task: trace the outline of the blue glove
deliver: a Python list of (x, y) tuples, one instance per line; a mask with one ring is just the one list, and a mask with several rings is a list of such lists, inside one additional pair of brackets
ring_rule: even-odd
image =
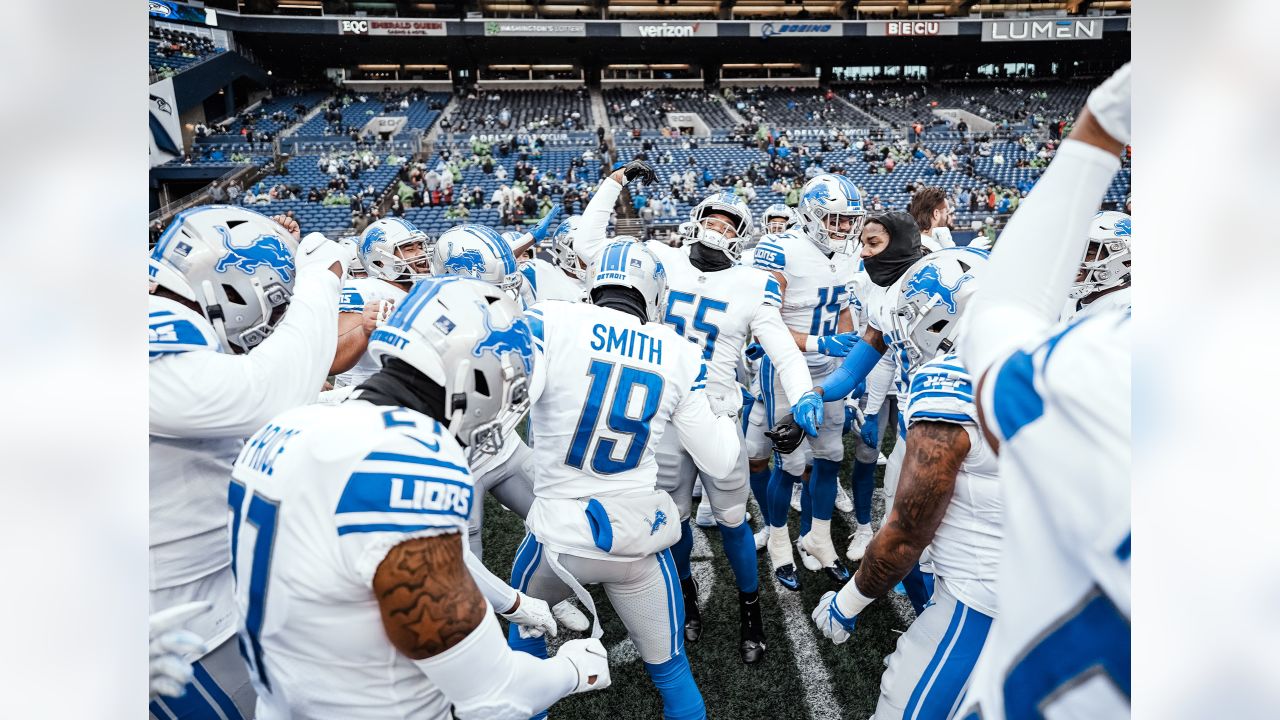
[(856, 409), (852, 406), (846, 404), (844, 410), (845, 410), (844, 423), (842, 433), (847, 434), (851, 432), (855, 423), (857, 416)]
[(806, 434), (812, 437), (817, 437), (818, 430), (823, 420), (823, 399), (812, 391), (804, 393), (791, 410), (796, 424), (804, 430)]
[(843, 358), (847, 356), (853, 347), (860, 339), (856, 333), (849, 332), (833, 335), (818, 336), (817, 343), (819, 352), (824, 355)]
[(541, 244), (547, 235), (549, 230), (562, 213), (562, 206), (557, 204), (548, 212), (546, 216), (537, 223), (529, 232), (533, 237), (536, 243)]
[(765, 357), (765, 352), (762, 346), (757, 343), (750, 343), (745, 349), (745, 356), (750, 360), (755, 361)]
[(855, 399), (861, 398), (866, 393), (866, 382), (865, 379), (857, 383), (850, 396)]
[(865, 415), (865, 420), (860, 434), (862, 442), (870, 447), (878, 449), (879, 445), (879, 436), (878, 413)]

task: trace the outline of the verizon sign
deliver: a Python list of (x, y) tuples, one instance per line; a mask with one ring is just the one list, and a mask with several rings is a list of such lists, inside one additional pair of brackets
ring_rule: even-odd
[(621, 23), (621, 36), (626, 37), (657, 38), (676, 38), (713, 37), (717, 36), (717, 27), (715, 23), (705, 22), (684, 23), (680, 22), (664, 22), (660, 23)]
[(1057, 40), (1098, 40), (1102, 38), (1103, 24), (1100, 19), (1084, 19), (1080, 20), (997, 20), (984, 22), (982, 40), (986, 42), (991, 41), (1034, 41)]
[(952, 35), (958, 35), (958, 23), (954, 21), (892, 21), (881, 23), (870, 23), (867, 27), (867, 36), (910, 37), (926, 37)]

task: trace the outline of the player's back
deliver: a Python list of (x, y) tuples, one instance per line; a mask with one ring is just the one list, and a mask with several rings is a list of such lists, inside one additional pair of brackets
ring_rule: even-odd
[[(946, 579), (953, 594), (968, 606), (992, 617), (996, 616), (998, 608), (995, 587), (1000, 559), (1002, 504), (998, 479), (998, 459), (980, 432), (971, 378), (955, 354), (946, 354), (924, 363), (912, 373), (906, 415), (908, 427), (917, 422), (938, 422), (955, 424), (965, 429), (970, 447), (957, 474), (954, 489), (945, 514), (927, 551), (937, 574)], [(906, 443), (911, 444), (911, 435), (908, 431)]]
[(571, 278), (560, 269), (551, 263), (538, 257), (523, 263), (520, 270), (537, 301), (550, 300), (561, 300), (575, 302), (582, 300), (584, 292), (582, 285)]
[(549, 301), (535, 306), (528, 311), (547, 384), (530, 411), (536, 472), (535, 493), (540, 497), (565, 499), (591, 496), (624, 495), (652, 491), (656, 483), (655, 449), (678, 405), (692, 389), (704, 387), (700, 349), (663, 324), (643, 323), (631, 314), (583, 303)]
[(1131, 652), (1130, 537), (1130, 321), (1127, 313), (1105, 313), (1060, 325), (1046, 340), (1018, 350), (991, 368), (984, 382), (981, 401), (986, 423), (1000, 442), (1000, 473), (1006, 510), (1000, 572), (1001, 612), (977, 667), (962, 717), (991, 718), (1037, 716), (1103, 719), (1129, 717)]
[(702, 358), (707, 364), (706, 384), (709, 401), (717, 413), (740, 409), (742, 401), (737, 382), (737, 370), (751, 330), (751, 323), (761, 305), (781, 306), (780, 285), (770, 273), (740, 264), (716, 272), (704, 272), (693, 266), (686, 252), (651, 240), (647, 245), (663, 264), (668, 280), (668, 291), (664, 322), (679, 335), (695, 342), (702, 348)]
[[(367, 303), (383, 300), (399, 303), (407, 293), (392, 283), (376, 278), (357, 278), (348, 280), (342, 289), (339, 304), (339, 313), (361, 313)], [(336, 386), (358, 385), (380, 369), (380, 365), (365, 353), (352, 368), (334, 378)]]
[[(836, 253), (829, 257), (819, 249), (797, 228), (785, 232), (764, 236), (755, 249), (755, 268), (782, 273), (786, 281), (781, 308), (782, 320), (791, 330), (812, 335), (832, 335), (837, 333), (840, 313), (850, 304), (849, 288), (856, 271), (856, 259), (851, 256)], [(839, 360), (814, 352), (806, 352), (805, 356), (811, 371), (816, 375), (823, 375), (834, 369)]]
[(240, 638), (259, 697), (259, 718), (448, 718), (449, 702), (386, 637), (371, 580), (390, 547), (415, 537), (464, 529), (472, 498), (471, 481), (461, 449), (439, 423), (413, 411), (355, 400), (336, 405), (308, 405), (281, 414), (251, 438), (235, 464), (230, 494), (236, 598), (241, 617)]

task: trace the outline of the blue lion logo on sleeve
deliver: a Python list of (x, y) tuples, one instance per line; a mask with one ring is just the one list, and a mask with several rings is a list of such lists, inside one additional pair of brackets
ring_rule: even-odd
[(473, 249), (468, 249), (447, 259), (443, 264), (444, 268), (452, 274), (466, 274), (477, 278), (483, 273), (486, 267), (485, 259), (480, 251)]
[(528, 323), (522, 318), (517, 318), (509, 328), (495, 329), (492, 325), (489, 314), (486, 310), (484, 317), (487, 334), (478, 342), (473, 351), (474, 357), (479, 357), (488, 350), (501, 360), (503, 354), (518, 353), (527, 374), (532, 372), (534, 343), (533, 334)]
[(360, 249), (361, 254), (367, 256), (375, 243), (380, 242), (385, 239), (385, 231), (381, 228), (375, 227), (369, 229), (365, 234), (361, 242)]
[(964, 283), (970, 280), (973, 276), (968, 273), (961, 276), (952, 287), (947, 285), (942, 281), (940, 272), (934, 264), (928, 264), (921, 268), (907, 281), (905, 298), (910, 299), (917, 295), (923, 294), (927, 297), (937, 297), (947, 307), (949, 314), (955, 314), (957, 310), (955, 294)]
[(283, 282), (291, 282), (294, 268), (294, 260), (291, 252), (280, 238), (270, 234), (262, 235), (247, 246), (239, 247), (232, 244), (230, 232), (225, 228), (220, 226), (216, 228), (222, 236), (224, 248), (229, 252), (217, 261), (215, 268), (216, 272), (226, 272), (227, 268), (233, 266), (248, 274), (254, 274), (259, 266), (264, 266), (276, 270)]

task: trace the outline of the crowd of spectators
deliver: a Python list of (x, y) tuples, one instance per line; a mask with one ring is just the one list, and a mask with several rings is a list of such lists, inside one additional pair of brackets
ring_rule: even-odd
[(674, 130), (667, 122), (666, 113), (679, 112), (697, 113), (711, 127), (728, 127), (734, 122), (719, 99), (715, 94), (702, 89), (675, 89), (659, 88), (642, 90), (614, 88), (604, 91), (604, 99), (610, 120), (614, 126), (632, 130), (666, 130), (668, 135)]
[(459, 133), (505, 131), (535, 132), (584, 131), (591, 125), (590, 96), (584, 85), (574, 90), (480, 90), (473, 87), (460, 91), (455, 111), (446, 126), (442, 121), (442, 129)]

